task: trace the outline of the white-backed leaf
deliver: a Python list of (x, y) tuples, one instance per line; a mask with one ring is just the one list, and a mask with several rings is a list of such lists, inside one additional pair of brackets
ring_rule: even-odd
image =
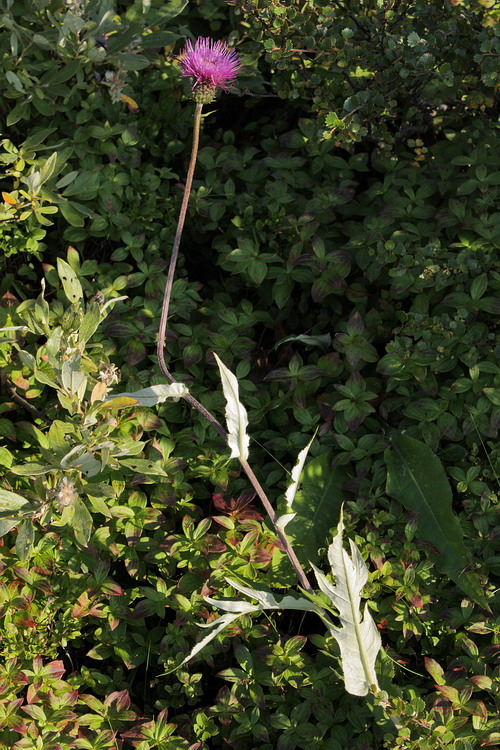
[(248, 421), (247, 414), (245, 409), (239, 400), (239, 393), (238, 382), (235, 376), (223, 363), (218, 356), (214, 353), (215, 358), (219, 368), (222, 384), (223, 392), (226, 399), (226, 421), (228, 433), (228, 445), (231, 450), (231, 458), (241, 458), (245, 460), (248, 458), (249, 441), (249, 437), (246, 432)]
[(317, 432), (315, 433), (309, 442), (301, 452), (299, 453), (297, 461), (291, 473), (291, 482), (286, 491), (285, 498), (288, 510), (292, 511), (293, 502), (299, 485), (300, 479), (308, 452)]
[(126, 294), (125, 296), (121, 296), (114, 298), (112, 298), (106, 301), (101, 308), (100, 312), (103, 316), (108, 307), (117, 303), (125, 300), (129, 298)]
[(278, 609), (282, 610), (289, 609), (296, 609), (310, 611), (323, 614), (321, 609), (307, 599), (301, 597), (287, 596), (280, 597), (279, 602), (270, 592), (255, 590), (226, 577), (226, 581), (234, 588), (249, 597), (256, 599), (259, 603), (258, 609), (264, 610), (267, 609)]
[[(257, 611), (260, 607), (259, 605), (254, 605), (244, 600), (216, 600), (209, 597), (203, 597), (211, 605), (229, 613), (241, 615), (249, 613), (253, 611)], [(212, 622), (208, 625), (200, 625), (200, 627), (208, 627), (214, 624)]]
[(178, 399), (189, 392), (187, 388), (183, 383), (172, 383), (168, 384), (155, 385), (132, 392), (126, 392), (109, 396), (104, 400), (107, 402), (117, 399), (126, 399), (130, 400), (128, 404), (123, 403), (123, 405), (135, 405), (151, 407), (163, 402), (169, 398)]
[(217, 620), (207, 625), (199, 625), (199, 627), (210, 628), (211, 632), (197, 644), (179, 666), (187, 662), (197, 654), (228, 625), (242, 615), (272, 609), (284, 610), (291, 609), (311, 611), (322, 616), (323, 610), (305, 598), (297, 598), (290, 596), (285, 596), (279, 601), (269, 592), (255, 590), (240, 584), (230, 579), (226, 579), (228, 583), (242, 593), (258, 601), (256, 605), (244, 600), (216, 600), (209, 597), (204, 597), (208, 603), (228, 613), (222, 616)]
[(297, 513), (287, 513), (289, 514), (284, 514), (277, 519), (275, 525), (280, 527), (283, 531), (284, 530), (287, 524), (295, 518), (296, 514)]
[(225, 628), (232, 622), (242, 615), (241, 611), (234, 614), (227, 614), (223, 615), (217, 620), (207, 625), (200, 626), (200, 627), (211, 628), (211, 631), (199, 642), (195, 645), (189, 654), (178, 666), (179, 667), (186, 663), (196, 655), (212, 640)]
[(328, 557), (335, 580), (335, 585), (329, 582), (325, 575), (313, 565), (320, 590), (329, 597), (338, 610), (342, 627), (339, 629), (327, 623), (331, 634), (336, 640), (340, 648), (346, 690), (351, 694), (361, 696), (366, 695), (370, 689), (378, 689), (375, 668), (375, 662), (381, 647), (380, 635), (366, 605), (362, 616), (360, 611), (361, 599), (361, 592), (368, 579), (368, 571), (359, 551), (355, 544), (350, 540), (351, 558), (344, 549), (342, 543), (343, 523), (342, 516), (337, 528), (338, 532), (328, 551)]

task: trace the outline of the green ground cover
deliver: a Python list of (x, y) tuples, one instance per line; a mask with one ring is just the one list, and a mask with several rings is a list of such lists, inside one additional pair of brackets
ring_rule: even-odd
[[(282, 0), (135, 0), (4, 0), (0, 5), (1, 168), (0, 241), (0, 749), (47, 750), (86, 748), (290, 750), (469, 749), (500, 744), (498, 655), (500, 650), (498, 484), (500, 469), (499, 263), (498, 10), (490, 0), (361, 0), (357, 3)], [(341, 581), (326, 559), (343, 509), (344, 539), (354, 542), (369, 573), (361, 593), (383, 644), (374, 666), (379, 686), (358, 697), (347, 691), (339, 645), (310, 602), (310, 611), (250, 608), (183, 664), (223, 611), (206, 600), (250, 602), (240, 586), (277, 597), (305, 597), (288, 557), (246, 475), (218, 432), (183, 399), (166, 398), (155, 349), (162, 299), (190, 153), (194, 108), (189, 80), (180, 76), (178, 56), (187, 38), (225, 39), (244, 63), (233, 88), (205, 107), (198, 160), (171, 300), (165, 357), (174, 377), (224, 425), (226, 402), (214, 352), (237, 378), (240, 401), (248, 412), (249, 462), (279, 516), (291, 510), (285, 495), (298, 455), (311, 442), (285, 531), (315, 591), (315, 607), (330, 607), (334, 626), (342, 625), (325, 591)], [(142, 391), (135, 399), (110, 397)]]

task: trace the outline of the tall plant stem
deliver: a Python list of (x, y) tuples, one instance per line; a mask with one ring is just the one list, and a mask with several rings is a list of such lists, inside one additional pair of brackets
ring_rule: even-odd
[[(175, 379), (166, 366), (164, 355), (165, 340), (170, 300), (178, 255), (194, 174), (198, 150), (200, 129), (203, 105), (197, 102), (194, 119), (192, 151), (184, 191), (168, 272), (162, 307), (158, 336), (157, 349), (158, 362), (163, 373), (170, 383), (176, 383)], [(272, 524), (295, 571), (302, 587), (308, 592), (313, 593), (313, 589), (290, 543), (283, 530), (277, 524), (277, 518), (276, 513), (254, 473), (247, 461), (240, 458), (241, 465), (257, 494), (261, 500)], [(226, 442), (228, 436), (226, 430), (210, 412), (189, 393), (182, 397), (213, 425)]]
[[(194, 117), (192, 150), (177, 227), (172, 250), (164, 295), (158, 335), (157, 350), (158, 361), (161, 369), (169, 382), (174, 383), (175, 379), (168, 369), (165, 362), (164, 351), (169, 307), (178, 254), (190, 196), (198, 152), (200, 128), (203, 104), (197, 102)], [(183, 396), (187, 402), (196, 409), (210, 422), (223, 438), (227, 439), (227, 433), (217, 420), (191, 394)]]
[(247, 476), (259, 497), (262, 503), (290, 561), (294, 569), (302, 587), (304, 589), (310, 593), (314, 592), (289, 540), (284, 532), (277, 523), (277, 515), (261, 485), (247, 461), (240, 457), (240, 462)]

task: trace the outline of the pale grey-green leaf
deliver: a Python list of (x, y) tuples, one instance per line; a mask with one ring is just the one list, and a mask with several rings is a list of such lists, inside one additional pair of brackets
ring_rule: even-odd
[(244, 460), (248, 460), (249, 444), (250, 439), (246, 431), (248, 424), (248, 417), (245, 409), (239, 400), (239, 391), (238, 382), (235, 376), (223, 363), (218, 356), (214, 353), (215, 358), (219, 368), (222, 384), (223, 391), (226, 401), (226, 411), (225, 411), (228, 434), (227, 442), (231, 450), (231, 458), (241, 458)]
[(182, 383), (173, 383), (171, 384), (165, 384), (150, 386), (134, 392), (126, 392), (109, 396), (104, 400), (107, 402), (116, 399), (125, 398), (134, 400), (137, 405), (151, 407), (163, 402), (170, 398), (177, 400), (189, 392), (186, 386)]

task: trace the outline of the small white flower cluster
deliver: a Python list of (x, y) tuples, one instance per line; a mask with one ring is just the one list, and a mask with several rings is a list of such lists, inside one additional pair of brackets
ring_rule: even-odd
[(120, 371), (115, 365), (111, 363), (107, 364), (101, 362), (101, 367), (104, 368), (99, 371), (99, 377), (102, 382), (108, 387), (115, 383), (118, 383), (120, 378)]
[(109, 88), (109, 92), (112, 102), (115, 103), (120, 102), (123, 89), (127, 84), (127, 71), (121, 67), (116, 70), (109, 70), (105, 72), (103, 84)]
[(63, 477), (56, 488), (56, 502), (59, 510), (62, 510), (66, 507), (72, 505), (78, 496), (78, 494), (75, 485), (67, 477)]
[(82, 16), (85, 10), (86, 0), (65, 0), (65, 5), (72, 14), (76, 16)]

